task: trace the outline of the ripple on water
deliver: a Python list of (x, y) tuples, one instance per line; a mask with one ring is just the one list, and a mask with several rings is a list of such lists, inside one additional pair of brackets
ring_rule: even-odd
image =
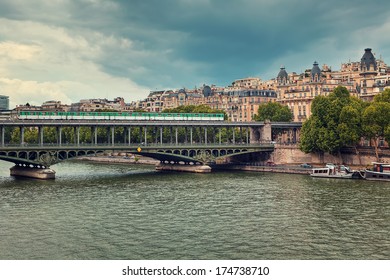
[(170, 173), (157, 173), (152, 166), (130, 165), (102, 165), (74, 161), (56, 165), (57, 179), (50, 181), (12, 179), (6, 174), (0, 174), (0, 212), (0, 259), (388, 259), (390, 255), (390, 213), (390, 184), (360, 181), (326, 180), (316, 180), (307, 176), (259, 173), (222, 172), (206, 174)]

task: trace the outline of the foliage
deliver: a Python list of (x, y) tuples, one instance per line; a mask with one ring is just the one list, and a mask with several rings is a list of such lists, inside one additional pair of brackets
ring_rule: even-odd
[(300, 149), (306, 153), (315, 152), (320, 152), (338, 153), (342, 147), (349, 145), (356, 146), (363, 135), (362, 122), (362, 114), (366, 105), (360, 100), (351, 96), (346, 88), (339, 86), (328, 96), (319, 96), (315, 97), (312, 103), (312, 114), (308, 120), (303, 124), (301, 132), (301, 138)]
[(366, 136), (373, 138), (384, 137), (386, 129), (390, 126), (390, 102), (377, 102), (373, 101), (371, 105), (366, 108), (363, 114), (363, 126)]
[(272, 121), (289, 122), (293, 120), (293, 114), (289, 108), (287, 107), (289, 106), (284, 106), (279, 103), (275, 102), (268, 102), (268, 103), (260, 105), (258, 109), (258, 114), (255, 115), (254, 118), (255, 121), (263, 121), (268, 120)]
[(385, 102), (390, 103), (390, 89), (387, 89), (385, 90), (381, 93), (375, 96), (374, 98), (374, 102)]

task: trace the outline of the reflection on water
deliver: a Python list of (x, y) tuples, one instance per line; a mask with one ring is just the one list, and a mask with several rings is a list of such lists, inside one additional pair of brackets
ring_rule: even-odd
[(47, 181), (9, 178), (9, 164), (0, 162), (0, 259), (390, 259), (390, 183), (347, 180), (314, 179), (308, 176), (245, 172), (222, 172), (207, 174), (175, 173), (157, 173), (153, 166), (96, 164), (76, 161), (71, 161), (52, 166), (57, 172), (57, 179)]

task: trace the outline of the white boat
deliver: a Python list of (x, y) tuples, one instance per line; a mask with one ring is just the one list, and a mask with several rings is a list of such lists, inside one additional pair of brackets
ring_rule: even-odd
[(352, 179), (353, 174), (354, 173), (349, 171), (349, 168), (344, 168), (340, 169), (339, 167), (335, 166), (326, 166), (328, 167), (320, 168), (313, 168), (311, 174), (309, 175), (313, 177), (330, 178), (350, 179)]
[(365, 175), (364, 175), (366, 180), (386, 181), (390, 181), (390, 164), (387, 164), (374, 162), (373, 164), (373, 168), (370, 170), (365, 170)]

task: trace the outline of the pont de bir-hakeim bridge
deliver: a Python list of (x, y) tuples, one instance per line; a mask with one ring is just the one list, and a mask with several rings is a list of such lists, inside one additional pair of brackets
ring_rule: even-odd
[(49, 168), (58, 162), (82, 156), (96, 156), (110, 152), (120, 152), (136, 154), (156, 159), (160, 161), (159, 169), (177, 170), (199, 172), (209, 172), (213, 165), (236, 160), (243, 161), (249, 161), (263, 154), (271, 153), (274, 149), (271, 139), (271, 132), (274, 127), (293, 129), (299, 128), (301, 124), (283, 123), (256, 122), (198, 121), (132, 121), (110, 120), (20, 120), (0, 120), (1, 145), (0, 150), (0, 160), (11, 162), (15, 164), (11, 169), (11, 175), (39, 178), (54, 178), (55, 171)]

